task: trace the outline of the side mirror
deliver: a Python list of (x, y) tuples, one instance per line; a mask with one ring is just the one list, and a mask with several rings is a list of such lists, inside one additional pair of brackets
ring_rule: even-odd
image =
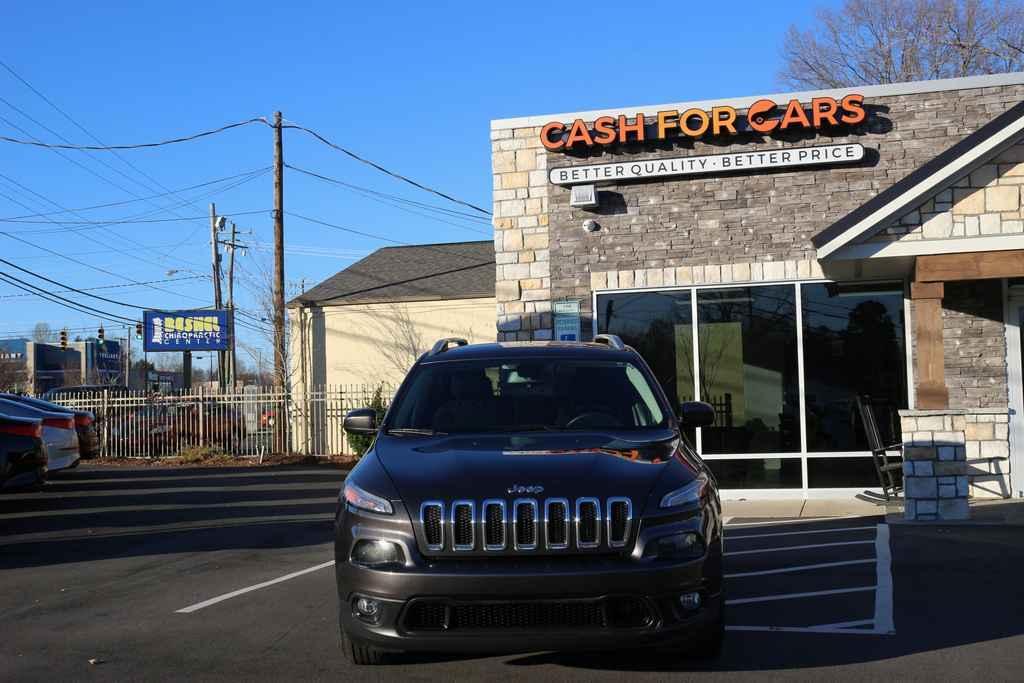
[(687, 427), (701, 427), (713, 425), (715, 421), (715, 415), (714, 408), (709, 404), (705, 402), (695, 401), (687, 401), (680, 404), (680, 412), (679, 416), (682, 426)]
[(352, 410), (345, 415), (343, 422), (343, 428), (348, 434), (371, 435), (375, 433), (377, 429), (377, 422), (376, 411), (372, 408), (361, 408)]

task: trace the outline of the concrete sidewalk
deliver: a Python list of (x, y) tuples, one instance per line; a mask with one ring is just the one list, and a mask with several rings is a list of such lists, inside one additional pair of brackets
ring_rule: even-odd
[(970, 499), (969, 503), (970, 511), (970, 518), (965, 520), (908, 521), (904, 519), (902, 507), (893, 508), (889, 510), (886, 521), (891, 524), (946, 526), (1024, 526), (1024, 499)]
[(805, 518), (885, 515), (886, 507), (851, 497), (847, 499), (806, 499), (748, 500), (726, 500), (722, 501), (724, 517), (736, 518)]

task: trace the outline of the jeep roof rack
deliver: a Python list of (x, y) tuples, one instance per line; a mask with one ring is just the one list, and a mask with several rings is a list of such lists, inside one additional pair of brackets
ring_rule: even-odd
[(448, 349), (451, 344), (459, 347), (468, 345), (467, 339), (450, 337), (438, 340), (427, 354), (429, 356), (434, 356), (444, 352)]
[(621, 339), (618, 335), (610, 334), (599, 334), (594, 337), (594, 343), (604, 344), (616, 350), (625, 350), (626, 347)]

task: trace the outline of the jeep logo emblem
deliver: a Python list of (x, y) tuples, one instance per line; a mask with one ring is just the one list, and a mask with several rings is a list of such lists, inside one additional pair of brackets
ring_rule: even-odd
[(507, 489), (507, 493), (511, 495), (528, 494), (538, 494), (542, 493), (544, 489), (543, 486), (537, 485), (526, 486), (520, 485), (512, 485)]

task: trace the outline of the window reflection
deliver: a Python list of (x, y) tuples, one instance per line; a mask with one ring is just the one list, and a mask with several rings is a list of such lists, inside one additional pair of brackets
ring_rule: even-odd
[(715, 426), (703, 429), (703, 453), (749, 453), (796, 452), (800, 451), (798, 409), (797, 345), (794, 286), (781, 285), (697, 291), (699, 367), (701, 398), (715, 406), (717, 415)]
[(868, 447), (854, 402), (855, 395), (870, 395), (876, 419), (885, 443), (894, 443), (899, 437), (897, 409), (907, 407), (906, 365), (902, 291), (887, 287), (824, 283), (802, 285), (804, 369), (808, 452), (867, 450)]

